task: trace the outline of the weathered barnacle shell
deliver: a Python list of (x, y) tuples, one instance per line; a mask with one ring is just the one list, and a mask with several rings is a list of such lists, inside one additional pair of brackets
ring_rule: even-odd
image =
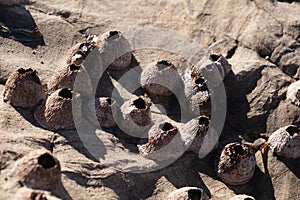
[(291, 159), (295, 159), (300, 157), (300, 129), (297, 127), (292, 125), (288, 125), (288, 126), (283, 127), (272, 133), (271, 135), (268, 139), (268, 144), (271, 150), (276, 154)]
[[(214, 149), (217, 145), (218, 141), (218, 135), (216, 131), (213, 127), (209, 127), (210, 123), (210, 119), (205, 116), (201, 116), (199, 117), (191, 120), (187, 123), (180, 127), (180, 131), (182, 140), (185, 142), (185, 146), (188, 148), (187, 151), (191, 151), (197, 154), (199, 154), (200, 150), (205, 151), (205, 153), (208, 153)], [(209, 148), (208, 152), (206, 152), (206, 150), (200, 148)]]
[[(70, 89), (64, 88), (56, 91), (48, 97), (48, 99), (40, 106), (35, 110), (34, 116), (37, 122), (43, 127), (50, 130), (62, 130), (75, 129), (75, 121), (80, 123), (81, 119), (81, 104), (80, 95), (71, 91)], [(77, 116), (74, 119), (73, 116)], [(73, 110), (72, 107), (72, 102), (73, 104)]]
[(160, 61), (147, 64), (142, 72), (141, 77), (141, 86), (149, 92), (153, 94), (155, 94), (165, 96), (169, 96), (173, 94), (176, 89), (177, 86), (178, 88), (180, 78), (178, 78), (178, 73), (175, 66), (170, 62), (165, 60), (160, 60)]
[[(51, 79), (48, 83), (48, 93), (52, 93), (59, 89), (64, 88), (68, 88), (72, 90), (73, 90), (74, 85), (76, 78), (80, 78), (80, 86), (78, 83), (75, 89), (75, 91), (81, 94), (86, 95), (91, 95), (92, 93), (92, 87), (91, 82), (89, 78), (89, 76), (85, 69), (82, 65), (78, 66), (74, 64), (71, 64), (66, 66), (57, 72)], [(77, 74), (81, 73), (79, 76)]]
[(239, 195), (237, 195), (229, 199), (232, 200), (255, 200), (255, 198), (251, 196), (243, 194)]
[(180, 155), (184, 153), (184, 143), (181, 139), (179, 131), (177, 127), (171, 122), (166, 122), (168, 121), (152, 126), (149, 132), (148, 139), (142, 139), (139, 141), (138, 148), (139, 152), (143, 157), (159, 161), (164, 161), (172, 159), (177, 159)]
[(61, 184), (61, 169), (59, 161), (52, 154), (46, 150), (38, 150), (29, 153), (15, 163), (9, 175), (10, 178), (19, 182), (20, 184), (33, 189), (50, 190), (54, 189)]
[(291, 84), (288, 88), (287, 93), (286, 95), (288, 100), (290, 101), (295, 105), (299, 107), (300, 107), (300, 80), (298, 81), (297, 81)]
[(205, 79), (214, 87), (219, 85), (224, 79), (227, 74), (232, 70), (231, 67), (226, 58), (221, 55), (214, 54), (210, 54), (212, 55), (209, 55), (209, 60), (207, 60), (207, 62), (201, 64), (200, 69), (201, 72)]
[(185, 187), (178, 189), (172, 192), (168, 195), (167, 200), (208, 200), (209, 198), (207, 194), (201, 188), (193, 187)]
[(0, 0), (0, 5), (7, 6), (14, 6), (19, 5), (23, 3), (26, 3), (30, 0)]
[(31, 69), (32, 68), (27, 69), (19, 68), (10, 75), (5, 85), (4, 97), (4, 101), (10, 103), (14, 106), (18, 107), (29, 108), (35, 107), (41, 100), (46, 98), (46, 95), (42, 86), (39, 78), (36, 71)]
[[(94, 100), (89, 101), (88, 106), (89, 112), (87, 113), (87, 117), (91, 122), (97, 126), (99, 125), (102, 127), (108, 128), (112, 128), (116, 126), (116, 123), (113, 114), (113, 109), (116, 109), (116, 102), (112, 98), (106, 97), (99, 97), (101, 98), (97, 98)], [(97, 115), (95, 117), (93, 114), (93, 113)]]
[(31, 188), (21, 187), (16, 193), (13, 198), (13, 200), (61, 200), (61, 199), (54, 196), (48, 191), (39, 190), (29, 189)]
[(110, 69), (119, 70), (123, 70), (129, 67), (131, 63), (132, 59), (132, 55), (129, 42), (126, 39), (121, 33), (120, 31), (109, 31), (105, 33), (100, 37), (100, 41), (98, 46), (99, 50), (102, 54), (102, 58), (106, 66), (108, 65), (109, 70)]
[(140, 97), (132, 97), (134, 98), (128, 100), (122, 105), (120, 109), (122, 114), (122, 117), (119, 121), (121, 122), (120, 127), (123, 131), (124, 130), (130, 134), (137, 136), (139, 136), (145, 132), (146, 130), (150, 128), (151, 120), (151, 114), (150, 109), (151, 103), (150, 99), (142, 96), (138, 96)]
[(211, 114), (211, 100), (209, 91), (205, 80), (204, 77), (199, 74), (195, 75), (197, 74), (192, 73), (190, 80), (185, 83), (184, 92), (187, 104), (191, 113), (196, 116), (203, 115), (210, 116)]
[(221, 154), (220, 158), (218, 162), (217, 169), (218, 176), (227, 184), (232, 185), (241, 185), (246, 183), (253, 177), (256, 163), (255, 154), (252, 153), (249, 146), (245, 144), (242, 144), (237, 142), (235, 143), (231, 143), (225, 146)]

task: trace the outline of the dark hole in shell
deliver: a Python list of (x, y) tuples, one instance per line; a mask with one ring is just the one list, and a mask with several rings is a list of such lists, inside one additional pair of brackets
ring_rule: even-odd
[(156, 63), (158, 64), (156, 64), (159, 70), (165, 69), (166, 68), (172, 66), (172, 65), (169, 61), (163, 60), (158, 62)]
[(141, 109), (145, 109), (146, 107), (146, 102), (141, 98), (139, 98), (135, 100), (134, 99), (133, 104), (134, 104), (136, 108)]
[(232, 147), (234, 151), (237, 155), (241, 155), (241, 156), (245, 154), (246, 154), (246, 152), (242, 146), (240, 145), (235, 145)]
[(112, 105), (114, 101), (113, 99), (109, 98), (107, 98), (106, 101), (109, 105)]
[(77, 65), (74, 64), (70, 65), (69, 69), (70, 67), (70, 71), (76, 71), (80, 70), (80, 66), (75, 66)]
[(109, 35), (108, 38), (112, 38), (111, 37), (119, 35), (119, 32), (117, 31), (109, 31)]
[(198, 86), (199, 84), (202, 85), (205, 83), (205, 79), (203, 77), (199, 77), (199, 78), (195, 80), (195, 82)]
[(59, 96), (64, 98), (71, 99), (72, 99), (72, 93), (70, 89), (64, 88), (65, 89), (61, 89), (61, 90), (58, 94)]
[(299, 128), (298, 128), (294, 126), (291, 126), (287, 128), (286, 130), (292, 137), (296, 132), (299, 136), (300, 132)]
[(42, 166), (45, 169), (50, 169), (56, 166), (56, 163), (54, 158), (48, 153), (46, 153), (38, 157), (38, 164)]
[(296, 98), (300, 100), (300, 90), (299, 88), (296, 94)]
[(251, 198), (247, 197), (243, 200), (254, 200)]
[(210, 57), (211, 60), (215, 62), (216, 61), (221, 57), (221, 55), (213, 54), (211, 54)]
[(171, 124), (167, 122), (161, 125), (161, 130), (166, 131), (164, 132), (169, 131), (175, 128), (174, 127), (172, 124)]
[(188, 196), (190, 200), (201, 200), (202, 198), (202, 191), (201, 190), (191, 189), (192, 190), (188, 190)]
[(28, 72), (32, 72), (34, 71), (30, 68), (26, 69), (21, 68), (17, 70), (18, 72), (18, 73), (22, 74), (26, 74)]
[(200, 125), (208, 126), (209, 124), (209, 118), (205, 117), (206, 116), (203, 116), (199, 117), (198, 121), (198, 125), (199, 125), (202, 126)]

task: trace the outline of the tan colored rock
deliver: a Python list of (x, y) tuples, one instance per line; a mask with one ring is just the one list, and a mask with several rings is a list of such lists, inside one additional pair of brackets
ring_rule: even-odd
[[(37, 122), (43, 127), (50, 130), (63, 130), (76, 129), (75, 122), (80, 123), (81, 119), (81, 104), (80, 95), (71, 91), (70, 89), (64, 88), (58, 90), (49, 96), (47, 100), (40, 106), (35, 110), (34, 116)], [(72, 106), (73, 103), (73, 108)]]
[(255, 155), (250, 151), (250, 147), (248, 145), (242, 144), (235, 142), (237, 143), (231, 143), (225, 146), (222, 152), (218, 162), (217, 171), (218, 175), (221, 179), (223, 181), (227, 184), (232, 185), (241, 185), (246, 183), (253, 177), (255, 169), (256, 163)]
[(288, 87), (287, 93), (286, 95), (288, 100), (293, 104), (299, 107), (300, 107), (300, 81), (297, 81), (293, 83)]
[(167, 200), (209, 200), (209, 198), (207, 194), (200, 188), (194, 187), (185, 187), (178, 189), (172, 192), (168, 195)]
[(36, 106), (40, 101), (46, 98), (46, 95), (42, 86), (39, 78), (36, 71), (29, 68), (27, 69), (19, 68), (11, 74), (7, 81), (5, 86), (4, 97), (4, 101), (6, 101), (12, 104), (13, 106), (25, 108), (32, 108)]
[(61, 199), (54, 196), (49, 192), (47, 191), (39, 190), (35, 190), (24, 187), (20, 189), (19, 189), (13, 198), (13, 200), (61, 200)]
[(292, 125), (288, 125), (288, 126), (283, 127), (272, 133), (268, 140), (268, 144), (269, 144), (271, 150), (277, 155), (283, 156), (290, 159), (296, 159), (300, 157), (300, 131), (297, 127)]

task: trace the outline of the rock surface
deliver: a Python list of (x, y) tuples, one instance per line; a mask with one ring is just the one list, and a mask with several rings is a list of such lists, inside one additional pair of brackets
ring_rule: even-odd
[[(193, 39), (199, 43), (199, 48), (209, 49), (226, 57), (231, 65), (233, 73), (227, 75), (224, 81), (227, 97), (227, 112), (226, 121), (220, 142), (225, 144), (235, 140), (237, 136), (245, 133), (256, 138), (258, 133), (271, 133), (281, 127), (292, 124), (300, 126), (300, 108), (286, 100), (286, 94), (289, 84), (300, 79), (300, 3), (296, 1), (254, 0), (236, 1), (180, 0), (170, 1), (164, 0), (146, 1), (142, 0), (126, 1), (115, 1), (79, 0), (62, 1), (56, 0), (42, 1), (32, 0), (28, 6), (0, 7), (0, 22), (18, 28), (33, 28), (37, 26), (43, 36), (44, 43), (20, 42), (0, 36), (0, 83), (4, 84), (11, 72), (20, 67), (27, 68), (31, 67), (37, 70), (42, 83), (46, 83), (57, 70), (65, 65), (71, 47), (82, 40), (84, 34), (91, 33), (101, 34), (110, 30), (119, 30), (124, 34), (134, 30), (138, 27), (145, 29), (155, 27), (174, 31)], [(60, 162), (62, 173), (62, 185), (50, 193), (62, 199), (166, 199), (169, 193), (179, 188), (190, 186), (202, 188), (213, 199), (229, 199), (237, 194), (246, 194), (252, 196), (257, 200), (264, 199), (298, 199), (300, 195), (300, 160), (284, 160), (269, 153), (266, 161), (258, 151), (256, 154), (257, 164), (253, 179), (247, 184), (240, 186), (227, 186), (216, 176), (214, 161), (217, 151), (202, 159), (191, 153), (187, 153), (167, 167), (153, 172), (143, 173), (121, 172), (96, 160), (83, 144), (77, 131), (66, 131), (52, 132), (40, 128), (29, 110), (14, 108), (4, 103), (1, 95), (0, 104), (0, 199), (11, 199), (21, 186), (8, 184), (6, 177), (16, 160), (35, 149), (44, 148), (50, 150)], [(133, 51), (134, 58), (141, 63), (147, 63), (162, 59), (168, 59), (177, 66), (180, 56), (161, 50), (143, 49)], [(111, 135), (109, 131), (101, 133), (104, 143), (116, 152), (129, 151), (134, 153), (138, 150), (124, 137), (119, 137), (117, 133)], [(119, 164), (128, 163), (130, 160), (122, 159)], [(0, 85), (0, 93), (4, 93), (4, 86)], [(147, 34), (139, 40), (147, 40)]]

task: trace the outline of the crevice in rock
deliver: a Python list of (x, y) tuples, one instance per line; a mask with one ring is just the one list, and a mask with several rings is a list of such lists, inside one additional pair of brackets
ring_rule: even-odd
[(227, 51), (226, 59), (228, 59), (232, 58), (235, 53), (237, 48), (238, 48), (238, 41), (236, 40), (237, 45), (235, 46), (231, 49)]

